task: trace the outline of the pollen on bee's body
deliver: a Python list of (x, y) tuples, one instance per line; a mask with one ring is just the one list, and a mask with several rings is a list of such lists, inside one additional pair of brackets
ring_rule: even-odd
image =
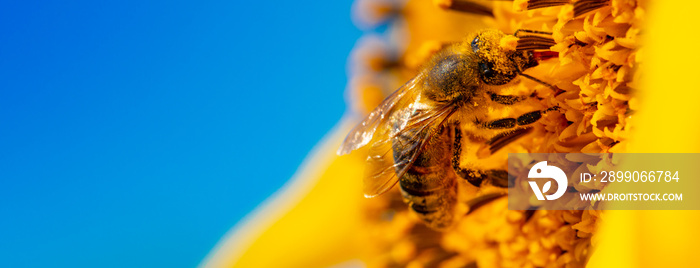
[(480, 56), (488, 59), (494, 62), (500, 60), (499, 53), (503, 51), (503, 49), (500, 45), (500, 41), (505, 35), (501, 32), (497, 30), (486, 30), (481, 32), (474, 40), (472, 44), (472, 50)]
[(506, 35), (508, 36), (505, 36), (500, 40), (499, 45), (503, 50), (508, 51), (515, 51), (518, 45), (519, 39), (520, 38), (510, 35)]
[(512, 59), (508, 57), (510, 50), (508, 47), (503, 47), (501, 44), (502, 39), (507, 36), (503, 32), (496, 30), (484, 30), (479, 33), (472, 43), (472, 48), (479, 58), (486, 60), (480, 64), (480, 67), (488, 67), (486, 68), (480, 68), (487, 73), (486, 74), (492, 71), (503, 74), (508, 74), (512, 75), (515, 74), (515, 70), (511, 63)]
[[(467, 76), (463, 74), (468, 70), (467, 66), (468, 62), (463, 55), (453, 54), (451, 55), (442, 56), (437, 59), (434, 66), (430, 69), (426, 81), (426, 86), (435, 91), (443, 93), (446, 97), (453, 94), (458, 90), (469, 87), (469, 80), (463, 79)], [(434, 96), (437, 98), (445, 98), (443, 97)]]

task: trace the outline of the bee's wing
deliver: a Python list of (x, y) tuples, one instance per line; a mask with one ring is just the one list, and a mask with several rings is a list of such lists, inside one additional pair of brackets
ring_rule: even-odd
[(339, 155), (343, 155), (366, 145), (370, 142), (379, 126), (386, 127), (390, 125), (388, 121), (392, 113), (396, 111), (395, 107), (405, 107), (416, 99), (410, 97), (414, 94), (411, 89), (423, 82), (423, 75), (421, 73), (401, 87), (389, 96), (376, 108), (359, 124), (352, 129), (336, 153)]
[[(408, 109), (409, 116), (397, 116), (388, 124), (390, 128), (382, 128), (383, 131), (390, 131), (373, 140), (368, 155), (364, 179), (363, 190), (366, 197), (374, 197), (382, 194), (392, 188), (414, 163), (440, 125), (446, 121), (456, 110), (456, 106), (451, 102), (435, 107), (423, 105), (424, 109), (418, 110)], [(395, 137), (397, 142), (401, 142), (401, 146), (391, 146)]]

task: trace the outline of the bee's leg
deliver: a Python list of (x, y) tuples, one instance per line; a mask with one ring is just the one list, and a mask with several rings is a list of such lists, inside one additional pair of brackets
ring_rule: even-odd
[[(463, 134), (459, 122), (456, 122), (449, 127), (454, 131), (454, 133), (452, 164), (453, 169), (459, 177), (466, 180), (471, 184), (478, 187), (485, 182), (488, 184), (504, 188), (508, 186), (508, 174), (506, 170), (498, 170), (496, 169), (483, 171), (463, 168), (460, 165), (461, 161), (462, 143)], [(520, 137), (530, 132), (532, 128), (522, 128), (514, 131), (499, 135), (487, 142), (492, 153), (505, 146)]]
[(496, 152), (507, 145), (525, 135), (530, 133), (533, 129), (530, 127), (523, 128), (519, 128), (515, 130), (507, 132), (502, 133), (494, 137), (486, 143), (489, 151), (488, 156)]
[(452, 155), (452, 165), (453, 169), (458, 176), (466, 179), (469, 173), (467, 170), (460, 167), (461, 160), (462, 146), (462, 130), (458, 121), (451, 125), (451, 128), (454, 132), (453, 138)]
[(502, 95), (500, 95), (492, 92), (488, 92), (490, 99), (494, 102), (505, 105), (512, 105), (516, 103), (535, 96), (536, 93), (534, 91), (532, 94), (525, 96)]
[[(468, 215), (477, 209), (491, 202), (507, 195), (506, 193), (487, 193), (480, 196), (474, 198), (466, 202), (466, 204), (469, 209), (465, 215)], [(532, 206), (527, 210), (522, 211), (523, 215), (523, 219), (521, 224), (528, 222), (533, 216), (536, 211), (537, 207)]]
[[(508, 173), (507, 170), (493, 169), (492, 170), (488, 170), (484, 172), (486, 175), (486, 182), (487, 184), (502, 188), (507, 188), (509, 185), (509, 179), (511, 178)], [(515, 179), (514, 176), (513, 179)]]
[(542, 116), (544, 114), (550, 111), (557, 110), (560, 108), (556, 106), (542, 111), (535, 111), (527, 113), (522, 115), (517, 118), (507, 118), (499, 119), (479, 124), (482, 127), (489, 129), (507, 129), (514, 128), (518, 126), (523, 126), (531, 124), (539, 120)]
[(488, 204), (488, 203), (497, 199), (505, 196), (505, 194), (503, 193), (488, 193), (474, 198), (468, 201), (466, 204), (469, 208), (468, 214), (479, 208), (484, 205)]
[(450, 126), (454, 130), (454, 139), (452, 151), (452, 166), (455, 173), (461, 178), (467, 180), (471, 184), (475, 186), (479, 187), (486, 176), (480, 171), (465, 169), (460, 166), (461, 161), (462, 145), (462, 140), (463, 134), (459, 122), (456, 122)]
[(523, 213), (525, 221), (523, 222), (526, 222), (530, 220), (534, 215), (536, 207), (533, 207), (533, 210), (527, 210), (523, 211)]
[(460, 176), (471, 184), (477, 187), (481, 187), (480, 186), (483, 181), (485, 177), (480, 171), (474, 170), (470, 170), (459, 168), (458, 168), (461, 173)]
[(479, 187), (483, 185), (490, 185), (502, 188), (507, 188), (509, 184), (509, 176), (507, 170), (494, 169), (482, 171), (474, 170), (460, 169), (464, 173), (460, 175), (460, 176), (474, 186)]

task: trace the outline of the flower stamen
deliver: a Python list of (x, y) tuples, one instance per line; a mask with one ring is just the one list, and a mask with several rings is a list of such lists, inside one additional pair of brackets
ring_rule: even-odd
[(529, 10), (548, 7), (559, 6), (571, 3), (569, 0), (517, 0), (513, 3), (516, 10)]
[(574, 3), (574, 17), (576, 17), (583, 14), (605, 6), (609, 5), (609, 1), (607, 0), (579, 0)]
[(493, 14), (492, 9), (488, 7), (466, 0), (433, 0), (433, 4), (443, 9), (469, 13), (481, 15), (491, 16), (492, 18)]

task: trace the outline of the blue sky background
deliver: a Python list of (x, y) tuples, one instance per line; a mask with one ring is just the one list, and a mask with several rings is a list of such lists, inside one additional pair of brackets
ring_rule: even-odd
[(309, 151), (339, 119), (345, 110), (343, 92), (346, 82), (345, 61), (360, 32), (350, 22), (350, 1), (80, 1), (24, 1), (3, 1), (0, 12), (0, 267), (193, 267), (199, 263), (220, 238), (246, 214), (288, 180)]

